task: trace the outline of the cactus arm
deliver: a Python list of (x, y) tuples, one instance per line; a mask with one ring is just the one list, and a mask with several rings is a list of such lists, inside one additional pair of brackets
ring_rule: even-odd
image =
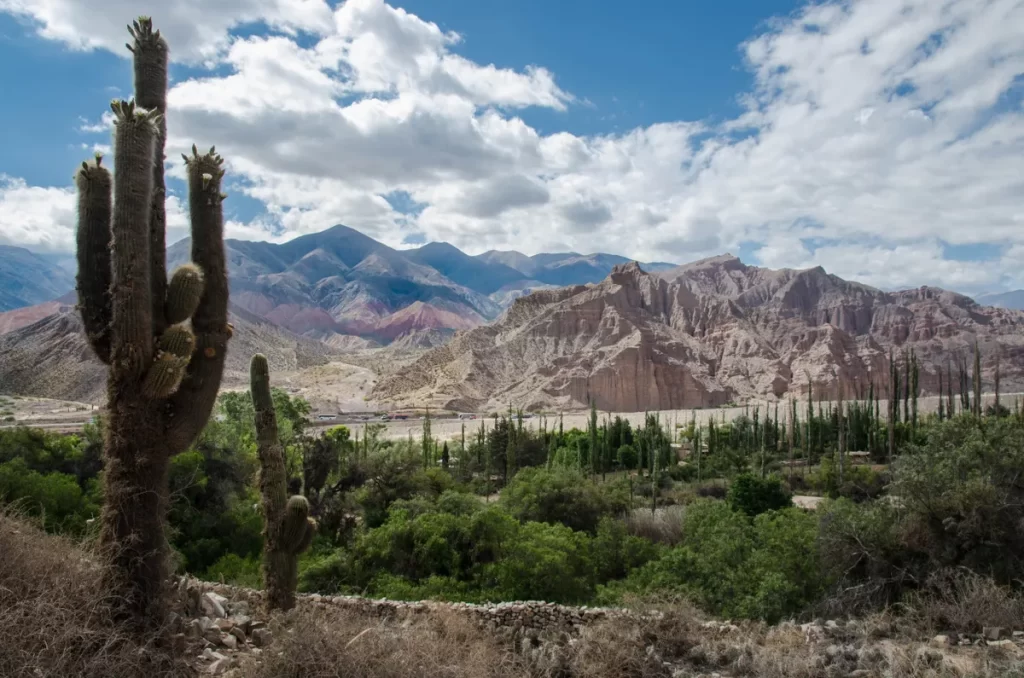
[(163, 398), (174, 392), (178, 387), (184, 375), (194, 349), (195, 343), (194, 335), (186, 325), (173, 325), (160, 337), (157, 356), (147, 373), (143, 385), (143, 394), (150, 398)]
[(261, 468), (260, 479), (260, 488), (267, 528), (266, 535), (268, 542), (278, 542), (276, 531), (268, 526), (281, 524), (284, 518), (287, 503), (286, 480), (286, 470), (283, 450), (279, 442), (277, 421), (269, 383), (269, 369), (266, 357), (261, 354), (255, 354), (251, 360), (250, 369), (251, 392), (254, 406), (259, 459)]
[(113, 265), (111, 345), (112, 380), (116, 382), (142, 377), (152, 361), (154, 348), (151, 321), (149, 241), (148, 223), (152, 193), (152, 165), (156, 132), (155, 121), (158, 114), (136, 108), (133, 102), (116, 101), (110, 104), (115, 116), (115, 158), (113, 230)]
[(110, 290), (112, 273), (110, 256), (111, 238), (110, 222), (112, 210), (112, 178), (109, 171), (101, 165), (103, 156), (97, 155), (94, 163), (84, 163), (76, 173), (75, 180), (78, 191), (77, 272), (76, 288), (78, 292), (79, 306), (86, 335), (93, 350), (99, 359), (105, 363), (110, 362), (110, 326), (112, 311)]
[(307, 532), (310, 528), (309, 515), (309, 502), (304, 496), (296, 495), (288, 500), (284, 517), (280, 524), (280, 544), (283, 549), (294, 554), (301, 552), (299, 548), (307, 538)]
[(306, 551), (311, 545), (316, 532), (317, 526), (316, 521), (312, 518), (307, 518), (301, 537), (293, 546), (292, 552), (297, 555)]
[(164, 161), (165, 155), (167, 99), (168, 77), (168, 46), (158, 30), (154, 31), (150, 17), (138, 17), (128, 29), (133, 39), (128, 46), (133, 55), (135, 97), (139, 106), (160, 113), (162, 117), (158, 121), (153, 169), (153, 189), (149, 221), (151, 285), (153, 336), (160, 336), (168, 326), (176, 322), (165, 317), (163, 303), (167, 286), (166, 263), (166, 227)]
[(189, 185), (189, 200), (192, 231), (192, 261), (202, 270), (204, 281), (202, 295), (192, 317), (192, 327), (196, 337), (196, 348), (184, 378), (171, 401), (172, 425), (169, 432), (174, 450), (183, 450), (199, 435), (213, 408), (223, 373), (228, 340), (232, 332), (227, 323), (228, 287), (223, 239), (223, 197), (220, 192), (223, 159), (212, 151), (201, 156), (194, 147), (192, 157), (186, 157)]

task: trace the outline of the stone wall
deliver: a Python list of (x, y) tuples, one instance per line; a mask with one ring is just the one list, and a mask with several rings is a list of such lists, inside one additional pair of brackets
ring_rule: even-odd
[[(464, 615), (480, 627), (503, 636), (522, 637), (543, 641), (558, 641), (577, 635), (582, 627), (611, 618), (638, 617), (637, 613), (619, 608), (575, 607), (537, 601), (506, 602), (493, 604), (446, 603), (434, 601), (407, 602), (352, 596), (331, 596), (316, 594), (299, 594), (296, 601), (299, 607), (313, 606), (328, 609), (349, 610), (356, 613), (401, 622), (427, 616), (433, 613), (446, 612)], [(201, 593), (212, 592), (234, 601), (245, 601), (255, 610), (262, 607), (263, 592), (255, 590), (185, 578), (179, 581), (180, 591), (188, 588)]]

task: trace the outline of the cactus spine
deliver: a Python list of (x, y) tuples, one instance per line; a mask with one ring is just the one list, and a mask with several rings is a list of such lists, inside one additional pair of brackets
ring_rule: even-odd
[(102, 155), (82, 165), (74, 177), (78, 191), (77, 284), (80, 311), (89, 343), (99, 359), (109, 366), (107, 427), (105, 441), (105, 497), (100, 541), (107, 558), (108, 583), (121, 615), (144, 627), (163, 624), (168, 550), (164, 534), (170, 458), (188, 447), (205, 425), (214, 404), (221, 379), (230, 327), (227, 322), (228, 289), (225, 269), (220, 184), (222, 159), (212, 152), (187, 158), (192, 234), (192, 261), (166, 282), (164, 157), (168, 46), (147, 17), (141, 17), (129, 27), (135, 72), (135, 101), (113, 101), (115, 175), (102, 165)]
[(304, 496), (287, 497), (287, 483), (284, 453), (278, 438), (278, 429), (269, 381), (269, 367), (265, 356), (257, 354), (252, 357), (250, 368), (251, 394), (254, 406), (260, 468), (260, 488), (265, 522), (263, 535), (264, 539), (263, 577), (269, 609), (287, 610), (294, 607), (297, 582), (297, 557), (309, 547), (316, 531), (316, 523), (309, 515), (309, 503)]

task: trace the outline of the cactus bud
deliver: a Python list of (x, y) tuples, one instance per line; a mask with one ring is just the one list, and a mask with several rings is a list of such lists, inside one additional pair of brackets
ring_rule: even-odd
[(187, 357), (180, 357), (170, 352), (165, 352), (156, 359), (147, 371), (143, 384), (143, 394), (152, 399), (162, 398), (172, 394), (178, 387), (186, 371), (189, 360)]
[(169, 353), (180, 358), (190, 358), (194, 349), (195, 343), (195, 338), (190, 328), (183, 325), (173, 325), (166, 330), (161, 336), (158, 345), (159, 351)]
[(201, 269), (194, 264), (186, 264), (175, 270), (168, 287), (165, 308), (167, 320), (170, 324), (176, 324), (184, 321), (192, 316), (200, 302), (204, 287), (204, 277)]

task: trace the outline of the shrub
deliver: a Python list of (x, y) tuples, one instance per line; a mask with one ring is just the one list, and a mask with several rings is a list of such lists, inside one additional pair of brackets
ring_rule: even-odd
[(24, 459), (16, 458), (0, 465), (0, 501), (17, 504), (27, 515), (39, 517), (46, 530), (53, 531), (64, 531), (76, 534), (84, 534), (88, 520), (99, 515), (99, 489), (87, 494), (83, 491), (73, 476), (56, 472), (43, 474), (29, 469)]
[(785, 508), (792, 506), (791, 495), (785, 490), (780, 479), (774, 476), (762, 479), (750, 474), (741, 474), (733, 480), (727, 495), (729, 504), (736, 510), (743, 512), (750, 516), (755, 516), (765, 512)]
[(1024, 532), (1020, 528), (1024, 515), (1024, 486), (1019, 480), (1024, 474), (1024, 427), (1010, 419), (984, 419), (980, 421), (969, 417), (959, 417), (930, 427), (927, 445), (912, 447), (894, 462), (892, 493), (897, 496), (905, 509), (907, 538), (916, 550), (926, 555), (931, 570), (963, 566), (977, 572), (989, 573), (1001, 584), (1024, 578)]
[(695, 490), (698, 497), (725, 500), (728, 494), (728, 487), (712, 484), (714, 485), (702, 485)]
[(685, 508), (681, 506), (666, 506), (652, 513), (648, 508), (635, 509), (625, 517), (624, 524), (629, 534), (657, 543), (669, 545), (675, 545), (681, 542), (683, 538), (683, 524)]
[(789, 509), (761, 514), (752, 521), (744, 514), (734, 510), (726, 503), (708, 500), (698, 500), (687, 507), (684, 517), (684, 537), (681, 545), (668, 551), (661, 557), (636, 570), (624, 581), (614, 582), (600, 590), (599, 599), (603, 602), (617, 602), (630, 593), (644, 594), (671, 593), (686, 597), (711, 614), (762, 619), (770, 621), (797, 614), (821, 595), (825, 581), (815, 551), (817, 525), (814, 517), (796, 509)]
[(834, 586), (834, 591), (825, 603), (826, 613), (853, 614), (886, 606), (898, 601), (908, 587), (916, 584), (920, 558), (904, 545), (899, 511), (890, 503), (882, 501), (856, 504), (845, 498), (828, 503), (819, 508), (819, 553), (826, 577)]
[(635, 569), (642, 566), (661, 555), (661, 549), (649, 539), (632, 534), (626, 524), (621, 520), (610, 518), (604, 518), (599, 525), (596, 536), (591, 543), (591, 557), (595, 565), (597, 582), (602, 583), (623, 578)]
[(488, 578), (492, 577), (503, 600), (539, 600), (564, 603), (582, 603), (588, 601), (594, 593), (595, 570), (589, 555), (588, 537), (563, 525), (528, 522), (519, 528), (515, 539), (504, 548), (500, 559), (489, 567)]
[(604, 483), (599, 485), (576, 471), (567, 469), (526, 468), (519, 471), (502, 493), (500, 504), (521, 521), (533, 521), (564, 525), (572, 529), (594, 533), (602, 517), (622, 514), (628, 506), (628, 490), (620, 483)]
[(202, 575), (202, 579), (209, 581), (217, 581), (236, 586), (259, 589), (262, 583), (259, 559), (253, 557), (243, 558), (233, 553), (229, 553), (219, 559)]
[[(292, 624), (280, 618), (271, 628), (276, 638), (274, 652), (265, 653), (263, 661), (252, 673), (251, 678), (390, 678), (511, 678), (531, 675), (526, 666), (491, 634), (456, 614), (434, 615), (432, 619), (407, 627), (394, 620), (384, 620), (340, 610), (300, 610)], [(302, 632), (288, 633), (295, 628)]]
[(1020, 593), (995, 583), (991, 578), (984, 577), (965, 569), (939, 570), (929, 577), (922, 591), (913, 593), (906, 602), (911, 618), (932, 631), (954, 631), (962, 633), (981, 633), (986, 625), (1014, 629), (1024, 617), (1024, 600)]
[(857, 501), (863, 501), (879, 497), (884, 491), (889, 481), (888, 474), (876, 471), (868, 466), (847, 464), (844, 470), (843, 483), (839, 482), (838, 464), (828, 457), (822, 459), (820, 468), (809, 475), (804, 485), (833, 498), (844, 497)]

